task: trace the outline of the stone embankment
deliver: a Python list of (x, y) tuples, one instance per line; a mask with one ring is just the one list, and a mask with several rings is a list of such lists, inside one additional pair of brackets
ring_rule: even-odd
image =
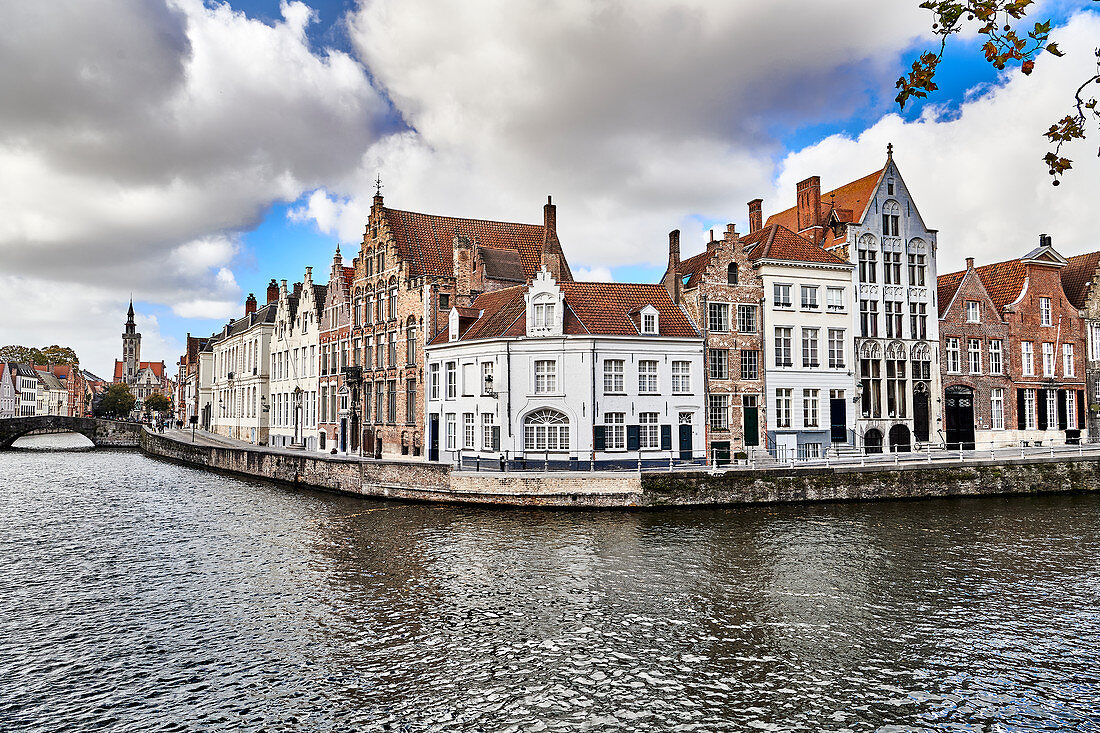
[(1026, 457), (1018, 459), (940, 461), (933, 465), (912, 464), (730, 470), (725, 472), (691, 471), (628, 473), (538, 472), (506, 473), (455, 471), (451, 466), (433, 463), (349, 459), (322, 454), (260, 448), (193, 444), (172, 437), (144, 431), (140, 446), (149, 454), (201, 468), (306, 487), (381, 498), (495, 505), (592, 508), (632, 508), (780, 503), (785, 502), (905, 499), (976, 495), (1017, 494), (1100, 490), (1100, 454)]

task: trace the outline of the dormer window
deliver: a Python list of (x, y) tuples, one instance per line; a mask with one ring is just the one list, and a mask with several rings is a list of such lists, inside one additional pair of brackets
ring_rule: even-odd
[(555, 320), (555, 304), (551, 303), (536, 303), (533, 307), (533, 323), (532, 325), (534, 329), (547, 329), (553, 327)]
[(657, 332), (657, 318), (655, 314), (643, 314), (642, 324), (643, 323), (642, 333), (653, 334)]

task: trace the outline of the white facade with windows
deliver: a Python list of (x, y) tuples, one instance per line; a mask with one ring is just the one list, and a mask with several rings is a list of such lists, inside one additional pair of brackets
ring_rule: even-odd
[(211, 430), (222, 435), (260, 445), (267, 445), (269, 436), (270, 416), (269, 376), (271, 343), (277, 304), (272, 302), (227, 325), (212, 345), (211, 384)]
[(278, 304), (272, 336), (269, 367), (270, 379), (270, 445), (284, 447), (300, 447), (312, 450), (320, 450), (317, 430), (319, 410), (318, 377), (320, 324), (320, 318), (325, 302), (325, 288), (312, 282), (312, 268), (306, 268), (303, 282), (288, 290), (286, 279), (280, 283)]
[[(513, 287), (512, 306), (524, 314), (513, 318), (519, 333), (476, 336), (480, 328), (500, 315), (478, 305), (498, 305), (511, 294), (502, 290), (479, 297), (471, 309), (451, 309), (446, 340), (437, 339), (427, 346), (425, 400), (431, 460), (437, 444), (439, 461), (468, 465), (477, 460), (495, 467), (502, 458), (515, 467), (587, 468), (612, 464), (663, 463), (705, 459), (702, 338), (660, 285), (614, 285), (636, 299), (652, 296), (654, 301), (624, 311), (620, 301), (594, 302), (601, 297), (596, 283), (559, 283), (542, 271), (529, 287)], [(613, 323), (587, 315), (605, 308), (616, 317)], [(668, 335), (671, 308), (677, 325), (676, 336)]]
[(832, 445), (852, 445), (856, 415), (852, 318), (853, 296), (853, 265), (847, 263), (803, 262), (761, 258), (754, 263), (764, 283), (764, 360), (768, 437), (776, 456), (782, 459), (822, 457)]

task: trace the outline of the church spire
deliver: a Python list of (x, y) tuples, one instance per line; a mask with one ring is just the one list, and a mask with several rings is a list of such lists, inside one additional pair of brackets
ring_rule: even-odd
[(131, 295), (127, 316), (128, 314), (128, 319), (127, 323), (134, 323), (134, 318), (135, 314), (133, 304), (132, 296)]

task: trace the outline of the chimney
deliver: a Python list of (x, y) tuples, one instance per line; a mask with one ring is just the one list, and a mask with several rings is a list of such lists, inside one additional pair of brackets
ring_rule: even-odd
[(749, 220), (749, 233), (754, 233), (762, 228), (762, 199), (757, 198), (748, 202)]
[(819, 176), (812, 176), (798, 183), (796, 188), (798, 233), (802, 234), (808, 238), (816, 244), (820, 244), (822, 238), (819, 226), (821, 190)]
[(548, 195), (547, 202), (544, 206), (544, 232), (543, 243), (540, 258), (540, 266), (546, 268), (556, 281), (562, 281), (562, 258), (556, 230), (556, 207), (552, 202), (552, 198)]
[(974, 258), (972, 257), (967, 257), (966, 260), (966, 270), (970, 270), (974, 268)]
[(473, 248), (470, 239), (460, 234), (456, 226), (452, 244), (453, 260), (453, 270), (455, 281), (456, 306), (469, 307), (471, 300), (471, 286), (473, 259)]
[(1048, 247), (1052, 246), (1052, 237), (1047, 234), (1040, 234), (1040, 247), (1044, 246)]
[(679, 244), (680, 232), (677, 228), (669, 233), (669, 248), (668, 265), (662, 283), (675, 304), (680, 304), (682, 291), (682, 281), (680, 273), (680, 248)]
[(255, 313), (257, 309), (257, 301), (253, 293), (249, 293), (245, 303), (245, 310), (244, 312), (246, 316)]
[(279, 297), (279, 287), (275, 279), (272, 278), (267, 288), (267, 304), (269, 304), (277, 302)]

